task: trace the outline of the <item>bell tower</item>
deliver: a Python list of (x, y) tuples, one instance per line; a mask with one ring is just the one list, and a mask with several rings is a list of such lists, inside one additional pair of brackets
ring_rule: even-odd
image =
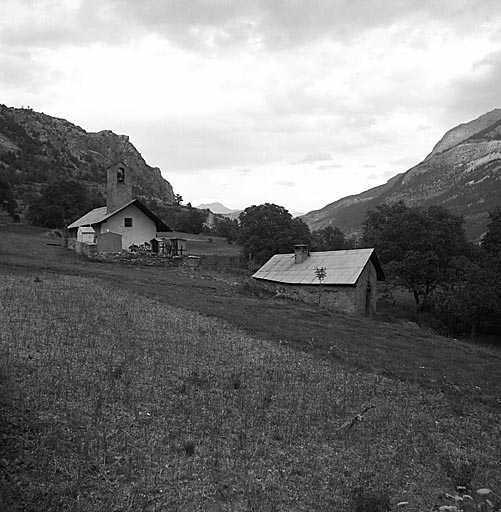
[(132, 182), (130, 170), (121, 162), (111, 166), (107, 170), (107, 196), (106, 205), (108, 214), (113, 212), (133, 199), (132, 188)]

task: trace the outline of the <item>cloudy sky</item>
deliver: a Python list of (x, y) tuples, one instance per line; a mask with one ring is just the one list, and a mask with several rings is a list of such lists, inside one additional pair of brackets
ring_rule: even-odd
[(217, 201), (235, 209), (271, 201), (294, 211), (308, 212), (345, 196), (378, 185), (422, 160), (447, 129), (501, 106), (501, 0), (0, 0), (0, 103), (15, 107), (30, 106), (35, 110), (70, 120), (88, 131), (107, 129), (127, 135), (150, 165), (159, 167), (176, 192), (194, 204)]

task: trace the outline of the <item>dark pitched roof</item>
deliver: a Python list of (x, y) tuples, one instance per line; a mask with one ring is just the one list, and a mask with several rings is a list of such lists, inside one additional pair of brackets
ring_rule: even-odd
[(311, 253), (302, 263), (295, 263), (295, 254), (276, 254), (254, 274), (253, 278), (287, 284), (320, 285), (315, 273), (315, 269), (323, 267), (326, 269), (326, 277), (322, 284), (327, 285), (355, 285), (363, 270), (369, 261), (373, 263), (376, 270), (378, 280), (384, 280), (384, 274), (373, 248), (361, 249), (335, 251), (315, 252)]
[(113, 212), (107, 214), (107, 208), (103, 207), (95, 208), (68, 226), (68, 229), (77, 228), (81, 226), (89, 226), (101, 223), (118, 213), (132, 204), (138, 208), (155, 223), (157, 231), (168, 232), (172, 231), (168, 226), (144, 205), (137, 199), (135, 199), (125, 204)]

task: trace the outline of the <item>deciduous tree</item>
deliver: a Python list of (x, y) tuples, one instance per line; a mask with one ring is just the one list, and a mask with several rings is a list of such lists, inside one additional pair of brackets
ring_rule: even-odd
[(215, 217), (215, 225), (213, 231), (213, 235), (218, 236), (225, 237), (229, 244), (238, 239), (239, 225), (238, 220), (234, 219)]
[(489, 213), (490, 221), (486, 233), (482, 239), (482, 248), (490, 254), (495, 255), (501, 256), (501, 207), (497, 207), (494, 211)]
[(300, 218), (294, 218), (284, 207), (269, 203), (248, 207), (239, 215), (240, 225), (238, 239), (242, 247), (242, 254), (246, 259), (251, 260), (259, 264), (266, 262), (270, 257), (277, 253), (285, 253), (292, 252), (295, 244), (311, 244), (311, 234), (307, 225)]
[(33, 224), (50, 228), (63, 228), (90, 210), (94, 205), (88, 194), (86, 187), (77, 181), (69, 180), (60, 180), (47, 185), (44, 189), (40, 198), (31, 204), (27, 213), (28, 218)]
[(469, 258), (461, 257), (454, 259), (451, 266), (451, 273), (449, 279), (438, 287), (427, 300), (426, 309), (433, 311), (434, 315), (438, 318), (446, 333), (456, 335), (469, 335), (474, 338), (482, 326), (499, 326), (501, 319), (501, 274), (488, 254), (481, 250), (477, 250), (472, 253)]
[(340, 250), (348, 248), (344, 233), (337, 227), (328, 226), (326, 227), (312, 232), (312, 239), (313, 249), (316, 251), (324, 251)]
[(0, 209), (7, 211), (10, 215), (14, 215), (17, 205), (16, 201), (14, 199), (12, 191), (10, 184), (6, 181), (0, 179)]
[(439, 284), (446, 281), (450, 270), (450, 265), (453, 258), (467, 253), (469, 249), (463, 225), (463, 219), (452, 214), (443, 208), (434, 206), (427, 208), (407, 207), (402, 201), (394, 204), (378, 206), (376, 210), (368, 212), (363, 227), (363, 245), (377, 248), (380, 261), (387, 266), (388, 275), (396, 282), (413, 292), (416, 303), (419, 304), (422, 297), (428, 295)]

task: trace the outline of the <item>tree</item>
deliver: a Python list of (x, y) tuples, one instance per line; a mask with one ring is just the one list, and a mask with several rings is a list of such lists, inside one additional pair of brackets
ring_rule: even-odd
[(17, 207), (17, 203), (14, 199), (12, 191), (10, 184), (6, 181), (0, 179), (0, 209), (1, 209), (9, 213), (9, 215), (13, 216)]
[(175, 194), (174, 199), (174, 204), (178, 206), (180, 206), (181, 205), (183, 201), (183, 197), (179, 194)]
[(60, 180), (47, 185), (42, 192), (41, 197), (30, 205), (27, 216), (31, 223), (40, 226), (51, 228), (63, 228), (87, 212), (93, 207), (93, 203), (89, 197), (86, 187), (77, 181), (71, 180)]
[(316, 251), (329, 251), (346, 249), (347, 245), (344, 233), (337, 227), (328, 226), (326, 227), (312, 232), (312, 239), (313, 249)]
[(238, 220), (234, 219), (233, 220), (225, 217), (215, 217), (215, 225), (213, 231), (214, 236), (220, 236), (225, 238), (230, 244), (238, 238), (239, 225)]
[(497, 207), (494, 211), (489, 213), (490, 222), (488, 226), (487, 231), (482, 240), (481, 246), (484, 250), (493, 255), (497, 254), (498, 256), (501, 255), (501, 207)]
[(207, 217), (207, 211), (197, 209), (192, 207), (190, 208), (186, 208), (182, 207), (178, 213), (177, 220), (174, 225), (176, 230), (188, 233), (199, 234), (203, 231), (204, 223)]
[(285, 253), (292, 252), (295, 244), (311, 244), (311, 234), (307, 225), (300, 218), (294, 218), (284, 207), (269, 203), (260, 205), (248, 207), (239, 215), (240, 227), (238, 238), (239, 242), (242, 246), (242, 254), (245, 259), (261, 264), (265, 262), (276, 253)]
[(363, 227), (363, 245), (377, 248), (380, 261), (387, 266), (387, 271), (396, 283), (402, 285), (413, 293), (416, 304), (420, 304), (421, 298), (428, 295), (441, 283), (447, 280), (452, 259), (458, 256), (467, 254), (470, 249), (463, 226), (463, 219), (452, 214), (443, 208), (434, 206), (427, 208), (407, 207), (402, 201), (394, 204), (378, 206), (375, 211), (368, 211)]
[(323, 290), (322, 286), (323, 282), (327, 276), (326, 268), (324, 267), (317, 268), (319, 267), (317, 267), (314, 272), (316, 277), (317, 278), (319, 282), (318, 303), (319, 307), (321, 304), (321, 299)]
[(452, 263), (450, 276), (447, 282), (443, 283), (430, 295), (425, 305), (426, 309), (431, 310), (439, 320), (447, 334), (460, 335), (469, 334), (473, 339), (483, 324), (493, 326), (499, 325), (501, 317), (501, 269), (496, 267), (490, 256), (482, 250), (472, 252), (469, 259), (463, 256), (455, 259)]

